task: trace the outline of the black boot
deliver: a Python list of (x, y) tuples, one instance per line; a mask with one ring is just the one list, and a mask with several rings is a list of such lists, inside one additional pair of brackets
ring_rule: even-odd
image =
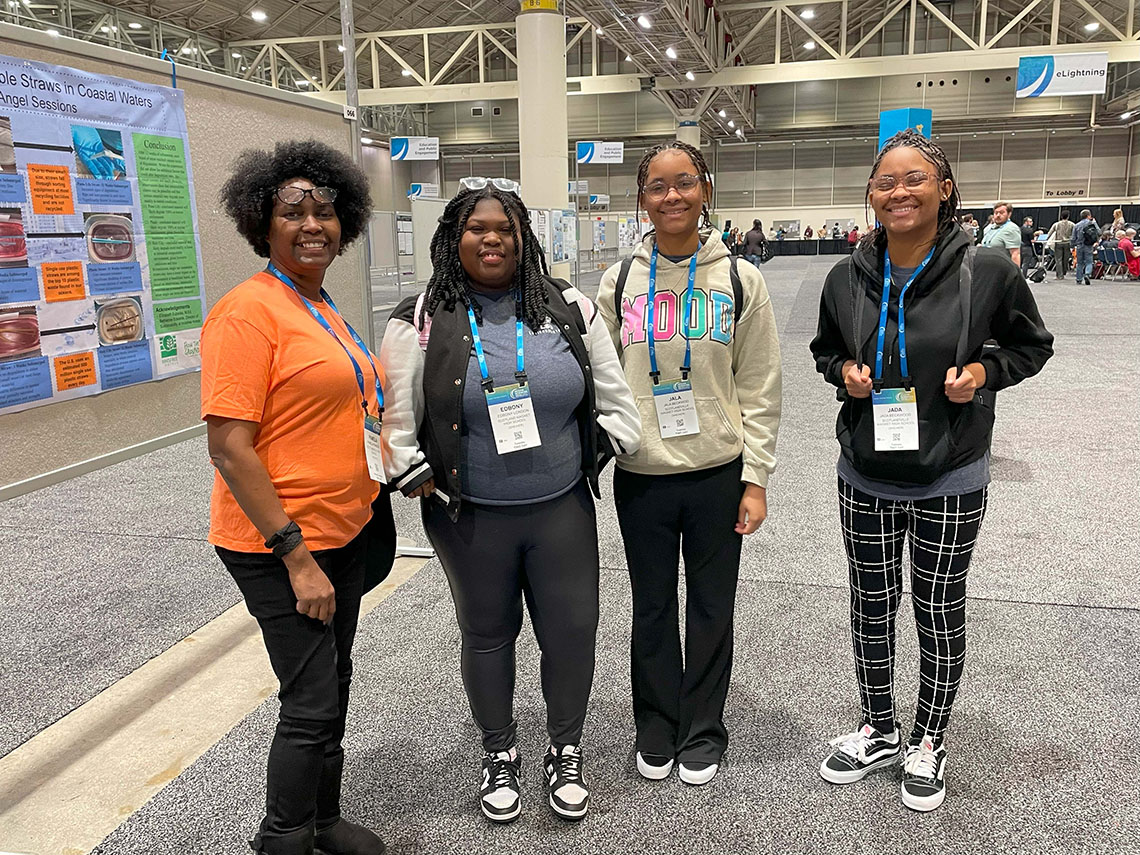
[(316, 832), (314, 855), (384, 855), (386, 848), (384, 842), (371, 830), (341, 818), (332, 825)]
[(311, 826), (282, 835), (269, 835), (260, 831), (250, 843), (251, 850), (259, 855), (314, 855), (314, 830)]

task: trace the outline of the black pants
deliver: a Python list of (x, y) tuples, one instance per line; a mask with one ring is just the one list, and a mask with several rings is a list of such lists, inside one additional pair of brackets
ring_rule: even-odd
[[(711, 469), (669, 476), (640, 475), (616, 469), (614, 479), (615, 502), (631, 578), (633, 598), (633, 621), (631, 651), (632, 693), (639, 751), (689, 761), (719, 762), (729, 739), (722, 719), (732, 666), (734, 608), (743, 539), (734, 529), (743, 489), (740, 459)], [(683, 555), (687, 592), (684, 661), (680, 642), (678, 592), (678, 561)]]
[(352, 671), (351, 652), (359, 617), (369, 535), (367, 528), (345, 547), (313, 552), (314, 558), (335, 588), (336, 612), (330, 625), (296, 612), (296, 599), (284, 563), (270, 554), (236, 552), (216, 546), (216, 551), (241, 590), (250, 614), (258, 620), (271, 663), (279, 682), (280, 716), (268, 757), (266, 814), (261, 831), (266, 836), (282, 835), (315, 824), (319, 827), (330, 825), (340, 816), (340, 785), (343, 756), (342, 746)]
[(903, 542), (908, 540), (913, 606), (920, 649), (920, 680), (917, 713), (909, 741), (915, 745), (928, 736), (936, 746), (941, 745), (963, 672), (966, 643), (966, 579), (972, 553), (986, 511), (987, 493), (985, 489), (963, 495), (905, 502), (878, 499), (838, 479), (841, 522), (848, 561), (851, 592), (851, 632), (864, 721), (887, 733), (894, 729), (896, 714), (894, 702), (895, 619), (902, 593)]
[(462, 638), (461, 673), (475, 721), (482, 731), (485, 752), (510, 750), (516, 739), (513, 700), (516, 673), (515, 646), (522, 624), (522, 602), (524, 597), (541, 651), (541, 677), (550, 742), (557, 747), (580, 743), (594, 672), (596, 631), (599, 617), (599, 565), (595, 509), (585, 478), (565, 495), (536, 505), (492, 506), (465, 502), (454, 524), (436, 500), (423, 500), (423, 525), (448, 577)]

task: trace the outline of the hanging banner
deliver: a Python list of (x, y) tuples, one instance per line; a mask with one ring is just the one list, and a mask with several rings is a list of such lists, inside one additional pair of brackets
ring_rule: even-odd
[(1030, 56), (1019, 57), (1016, 98), (1046, 97), (1068, 95), (1102, 95), (1106, 90), (1108, 54), (1103, 52)]
[(610, 203), (610, 196), (605, 194), (593, 194), (589, 196), (589, 204), (592, 206), (608, 206)]
[(205, 296), (182, 91), (57, 66), (0, 56), (0, 415), (201, 369), (199, 347)]
[(408, 198), (439, 198), (440, 186), (434, 183), (412, 183), (408, 194)]
[(390, 156), (393, 161), (402, 161), (425, 160), (434, 161), (439, 159), (439, 137), (391, 137), (390, 142)]
[(579, 164), (622, 164), (624, 159), (624, 142), (580, 141), (576, 143), (576, 159)]
[(581, 180), (577, 181), (568, 181), (568, 194), (571, 196), (575, 196), (588, 195), (589, 191), (588, 184), (588, 180)]

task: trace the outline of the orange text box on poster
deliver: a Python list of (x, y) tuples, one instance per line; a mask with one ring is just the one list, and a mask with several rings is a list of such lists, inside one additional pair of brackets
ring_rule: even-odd
[(71, 191), (70, 173), (65, 165), (27, 164), (27, 173), (32, 199), (33, 213), (45, 215), (74, 215), (74, 203)]
[(82, 268), (82, 262), (57, 262), (55, 263), (42, 263), (41, 268), (46, 302), (60, 302), (81, 299), (85, 297)]
[(96, 384), (95, 359), (94, 351), (55, 357), (53, 361), (57, 391), (64, 391)]

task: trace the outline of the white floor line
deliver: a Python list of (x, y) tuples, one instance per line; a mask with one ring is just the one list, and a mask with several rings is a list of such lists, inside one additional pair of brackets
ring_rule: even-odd
[[(255, 620), (241, 602), (0, 759), (0, 849), (30, 855), (85, 855), (124, 821), (217, 742), (277, 689)], [(399, 558), (387, 580), (362, 600), (361, 618), (427, 563), (419, 558)]]

